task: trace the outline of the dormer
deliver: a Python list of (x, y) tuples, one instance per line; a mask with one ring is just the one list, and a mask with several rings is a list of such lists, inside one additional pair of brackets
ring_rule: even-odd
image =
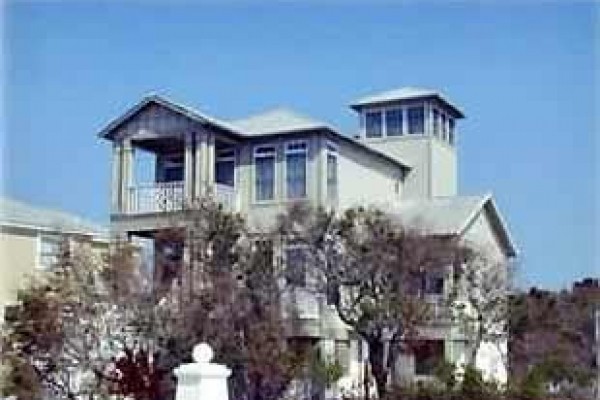
[(407, 179), (405, 197), (424, 198), (439, 196), (451, 196), (457, 194), (457, 164), (455, 147), (457, 139), (457, 120), (464, 118), (463, 112), (438, 91), (418, 88), (401, 88), (367, 96), (352, 102), (350, 107), (359, 114), (359, 139), (370, 146), (410, 165), (412, 169)]
[(364, 97), (352, 103), (351, 108), (358, 112), (360, 119), (360, 138), (365, 139), (372, 139), (405, 136), (433, 136), (453, 146), (456, 138), (456, 120), (465, 117), (460, 109), (447, 100), (441, 93), (429, 89), (413, 88), (401, 88)]

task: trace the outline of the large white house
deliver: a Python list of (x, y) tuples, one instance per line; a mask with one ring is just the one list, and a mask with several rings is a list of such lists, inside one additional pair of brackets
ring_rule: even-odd
[[(305, 201), (313, 205), (340, 209), (360, 205), (376, 205), (396, 214), (406, 224), (418, 226), (434, 234), (452, 235), (479, 247), (494, 259), (503, 262), (515, 256), (515, 247), (496, 205), (490, 194), (463, 196), (458, 193), (457, 160), (456, 146), (461, 141), (456, 122), (464, 117), (463, 112), (439, 92), (426, 89), (403, 88), (360, 98), (349, 106), (357, 113), (358, 135), (353, 136), (342, 133), (330, 125), (288, 109), (274, 109), (239, 120), (222, 120), (156, 95), (147, 96), (104, 128), (99, 135), (113, 143), (112, 203), (111, 226), (115, 235), (150, 238), (173, 223), (174, 217), (186, 202), (210, 192), (229, 210), (242, 213), (254, 228), (266, 228), (277, 214), (285, 211), (291, 202)], [(360, 379), (366, 351), (337, 317), (325, 300), (305, 293), (290, 335), (335, 357), (346, 367), (348, 375)], [(460, 361), (468, 347), (465, 337), (446, 319), (440, 318), (439, 323), (425, 329), (424, 339), (431, 342), (426, 351), (403, 356), (398, 374), (403, 377), (426, 376), (432, 374), (432, 366), (442, 358), (452, 361)], [(452, 270), (445, 275), (431, 277), (427, 287), (428, 294), (434, 301), (442, 299), (447, 292)], [(288, 268), (297, 268), (293, 248), (281, 249)], [(139, 180), (142, 170), (146, 172), (146, 181)], [(297, 292), (302, 296), (302, 279)]]

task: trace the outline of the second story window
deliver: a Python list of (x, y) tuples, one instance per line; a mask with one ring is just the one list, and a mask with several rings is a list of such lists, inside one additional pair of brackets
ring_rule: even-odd
[(286, 177), (287, 197), (291, 199), (303, 198), (306, 197), (306, 181), (307, 159), (307, 147), (306, 142), (291, 142), (286, 145), (285, 156), (286, 154)]
[(235, 151), (231, 149), (218, 150), (217, 155), (215, 169), (215, 180), (217, 184), (221, 184), (234, 187), (235, 167)]
[(275, 156), (276, 154), (274, 146), (262, 146), (255, 148), (254, 154), (255, 164), (255, 196), (258, 201), (270, 200), (274, 199), (275, 177)]
[(55, 266), (58, 262), (61, 254), (63, 238), (59, 235), (44, 235), (40, 237), (39, 252), (39, 268), (45, 270), (50, 269)]
[(412, 107), (408, 108), (407, 114), (408, 122), (408, 134), (424, 134), (424, 110), (422, 106)]
[(338, 152), (336, 147), (333, 144), (329, 143), (327, 145), (327, 158), (326, 175), (327, 185), (327, 196), (328, 200), (332, 201), (337, 199), (338, 193)]
[(434, 107), (432, 115), (433, 121), (433, 134), (434, 136), (439, 137), (440, 133), (440, 115), (439, 111), (435, 108)]
[(375, 112), (366, 112), (365, 117), (365, 127), (366, 137), (370, 138), (373, 137), (382, 137), (382, 114), (379, 110)]
[(398, 108), (399, 109), (391, 109), (386, 111), (386, 136), (398, 136), (402, 135), (402, 109)]

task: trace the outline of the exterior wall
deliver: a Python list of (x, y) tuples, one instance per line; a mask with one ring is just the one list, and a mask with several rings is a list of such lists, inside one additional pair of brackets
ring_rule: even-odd
[(425, 198), (437, 196), (452, 196), (457, 194), (457, 169), (456, 150), (446, 143), (434, 137), (416, 135), (414, 136), (407, 136), (383, 138), (376, 138), (364, 139), (368, 145), (390, 156), (407, 163), (412, 168), (406, 178), (402, 197), (406, 199), (419, 198)]
[(430, 139), (431, 155), (431, 196), (456, 196), (458, 191), (457, 170), (457, 160), (456, 149), (445, 142), (436, 138)]
[(37, 232), (29, 230), (12, 228), (3, 228), (0, 232), (0, 321), (3, 313), (4, 306), (16, 301), (17, 297), (17, 292), (23, 285), (26, 281), (26, 277), (34, 273), (36, 269), (38, 250), (38, 241)]
[(501, 245), (495, 233), (488, 214), (485, 207), (466, 230), (463, 236), (463, 241), (475, 247), (486, 254), (490, 260), (498, 262), (506, 262), (507, 260)]
[(402, 173), (399, 168), (386, 163), (351, 145), (338, 141), (338, 206), (340, 210), (360, 205), (364, 206), (377, 204), (381, 207), (399, 201), (404, 191)]

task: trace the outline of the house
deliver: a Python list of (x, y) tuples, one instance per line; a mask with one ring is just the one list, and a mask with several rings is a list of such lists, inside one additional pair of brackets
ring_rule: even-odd
[[(462, 110), (437, 91), (413, 88), (402, 88), (361, 98), (349, 105), (357, 115), (359, 134), (353, 137), (343, 134), (332, 126), (289, 109), (279, 108), (238, 120), (223, 120), (157, 95), (147, 96), (104, 128), (98, 135), (112, 142), (112, 203), (111, 228), (115, 236), (150, 238), (176, 221), (177, 212), (188, 201), (211, 192), (226, 209), (243, 214), (251, 226), (258, 230), (266, 227), (292, 202), (305, 201), (314, 206), (339, 209), (360, 205), (376, 205), (396, 214), (404, 223), (421, 227), (432, 233), (456, 236), (483, 249), (494, 259), (505, 261), (516, 256), (515, 247), (500, 213), (491, 195), (464, 196), (458, 194), (457, 157), (456, 147), (460, 142), (456, 123), (464, 117)], [(346, 373), (359, 379), (366, 354), (360, 341), (356, 340), (326, 302), (302, 291), (301, 281), (296, 294), (302, 301), (290, 336), (303, 339), (308, 345), (319, 347), (323, 353), (335, 355), (346, 368)], [(447, 320), (426, 331), (427, 350), (404, 357), (399, 375), (406, 377), (431, 375), (435, 363), (443, 358), (458, 362), (463, 357), (469, 343)], [(447, 291), (451, 270), (444, 275), (432, 278), (428, 295), (438, 302)], [(293, 247), (281, 249), (287, 268), (299, 268)], [(138, 181), (134, 177), (146, 172), (147, 181)]]
[(6, 198), (0, 198), (0, 321), (3, 321), (5, 309), (16, 303), (18, 290), (28, 283), (28, 278), (34, 275), (38, 271), (49, 269), (57, 260), (61, 250), (62, 244), (66, 238), (72, 243), (86, 242), (96, 251), (108, 250), (109, 238), (107, 230), (81, 218), (63, 212), (36, 207), (22, 202)]

